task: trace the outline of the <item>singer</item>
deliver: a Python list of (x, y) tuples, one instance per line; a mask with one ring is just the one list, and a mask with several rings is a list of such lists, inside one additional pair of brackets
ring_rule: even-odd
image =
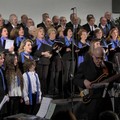
[[(90, 54), (89, 58), (85, 58), (85, 60), (84, 62), (80, 64), (78, 71), (78, 72), (75, 76), (74, 81), (75, 85), (84, 89), (91, 89), (92, 82), (94, 81), (101, 76), (106, 72), (108, 73), (108, 77), (107, 75), (108, 79), (110, 76), (111, 75), (115, 74), (112, 64), (106, 61), (104, 61), (104, 53), (102, 48), (100, 47), (96, 48), (95, 48), (93, 52)], [(110, 98), (107, 92), (106, 93), (104, 97), (103, 99), (103, 97), (104, 87), (100, 88), (99, 87), (97, 88), (92, 90), (93, 92), (92, 96), (91, 97), (91, 102), (87, 104), (85, 104), (85, 113), (87, 113), (88, 120), (98, 120), (98, 114), (106, 110), (112, 110), (112, 106)], [(108, 89), (107, 90), (108, 92)]]
[(80, 19), (79, 18), (77, 15), (77, 13), (75, 13), (74, 9), (76, 9), (76, 7), (70, 9), (73, 10), (73, 13), (70, 14), (70, 22), (67, 23), (66, 26), (67, 27), (72, 29), (73, 33), (73, 37), (76, 42), (78, 39), (78, 34), (77, 34), (81, 27), (81, 26), (79, 22)]

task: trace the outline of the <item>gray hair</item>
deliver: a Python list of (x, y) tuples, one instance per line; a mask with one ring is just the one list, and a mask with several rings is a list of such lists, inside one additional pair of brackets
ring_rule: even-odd
[(17, 18), (16, 14), (11, 14), (9, 17), (9, 22), (12, 22), (14, 16), (15, 17)]

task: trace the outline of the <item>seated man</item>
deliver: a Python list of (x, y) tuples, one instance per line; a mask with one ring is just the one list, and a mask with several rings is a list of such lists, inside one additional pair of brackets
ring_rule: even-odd
[[(97, 48), (93, 49), (95, 50), (90, 54), (89, 61), (88, 58), (82, 63), (81, 63), (79, 67), (78, 72), (75, 76), (74, 80), (74, 84), (84, 89), (91, 89), (93, 90), (93, 93), (91, 97), (90, 95), (91, 101), (89, 103), (85, 104), (85, 113), (87, 113), (88, 119), (89, 120), (98, 120), (98, 115), (103, 111), (108, 110), (112, 110), (112, 106), (110, 98), (107, 91), (103, 97), (104, 90), (105, 91), (104, 87), (100, 87), (95, 89), (92, 89), (92, 88), (93, 81), (98, 80), (96, 79), (100, 78), (99, 80), (103, 81), (103, 78), (107, 76), (107, 78), (115, 74), (115, 70), (114, 72), (112, 64), (108, 62), (103, 60), (104, 59), (104, 55), (103, 48), (99, 47)], [(106, 76), (102, 75), (105, 74)]]

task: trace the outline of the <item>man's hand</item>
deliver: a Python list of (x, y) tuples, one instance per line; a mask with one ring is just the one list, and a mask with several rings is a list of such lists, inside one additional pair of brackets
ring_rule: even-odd
[(90, 81), (86, 79), (85, 81), (84, 79), (84, 84), (87, 89), (90, 89), (91, 87), (91, 82)]

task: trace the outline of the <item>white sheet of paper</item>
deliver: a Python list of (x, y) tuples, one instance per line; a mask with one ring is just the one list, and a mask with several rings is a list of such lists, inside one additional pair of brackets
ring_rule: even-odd
[(10, 100), (9, 99), (8, 95), (5, 95), (3, 99), (0, 104), (0, 111), (1, 109), (6, 102)]
[(8, 49), (12, 47), (14, 43), (14, 40), (7, 39), (5, 43), (5, 49)]
[(51, 102), (52, 98), (43, 97), (40, 108), (37, 114), (37, 116), (42, 117), (40, 118), (44, 118), (47, 113), (49, 106)]
[(54, 112), (56, 105), (57, 104), (51, 103), (50, 103), (47, 113), (45, 117), (46, 119), (50, 120)]

